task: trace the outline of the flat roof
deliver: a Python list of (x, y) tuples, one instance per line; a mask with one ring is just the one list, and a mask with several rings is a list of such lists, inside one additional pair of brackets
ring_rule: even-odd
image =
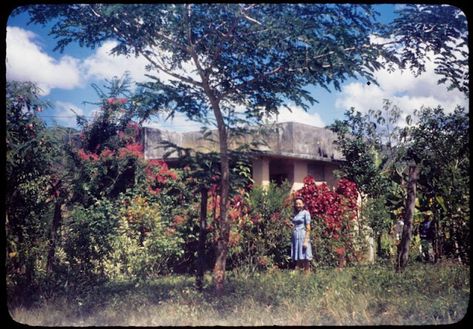
[[(326, 128), (322, 128), (295, 122), (284, 122), (275, 124), (271, 126), (263, 126), (263, 132), (254, 127), (254, 133), (249, 134), (232, 139), (230, 137), (229, 148), (234, 149), (242, 144), (256, 142), (258, 146), (253, 150), (262, 156), (314, 160), (330, 162), (335, 162), (344, 161), (344, 157), (335, 144), (336, 134)], [(209, 136), (210, 140), (203, 138), (203, 134), (199, 131), (194, 131), (181, 133), (148, 127), (144, 127), (144, 155), (146, 159), (163, 159), (166, 152), (163, 142), (170, 142), (180, 147), (187, 148), (201, 153), (215, 152), (219, 152), (218, 143), (212, 141), (218, 141), (218, 134), (217, 130), (211, 130)], [(167, 160), (178, 159), (177, 154), (170, 154)]]

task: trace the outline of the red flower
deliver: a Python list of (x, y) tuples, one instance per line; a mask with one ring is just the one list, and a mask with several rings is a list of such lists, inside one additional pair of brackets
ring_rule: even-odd
[(124, 157), (128, 155), (130, 155), (134, 156), (138, 158), (143, 158), (143, 149), (142, 145), (138, 143), (133, 143), (135, 144), (128, 144), (124, 147), (119, 149), (119, 155), (120, 157)]
[(174, 217), (174, 224), (178, 226), (183, 224), (185, 222), (185, 218), (183, 216), (177, 215), (175, 216)]
[(239, 217), (240, 213), (237, 209), (233, 208), (228, 211), (228, 216), (230, 219), (230, 220), (234, 221)]
[(95, 161), (99, 159), (99, 156), (97, 154), (93, 153), (89, 153), (85, 151), (85, 150), (81, 148), (78, 152), (79, 157), (83, 160), (93, 160)]
[(168, 174), (169, 176), (172, 180), (176, 180), (177, 178), (177, 176), (175, 172), (171, 171), (170, 170)]
[(343, 247), (337, 247), (335, 250), (336, 253), (340, 256), (346, 255), (345, 254), (345, 248)]
[(100, 156), (103, 158), (107, 158), (111, 157), (114, 153), (113, 151), (107, 148), (106, 148), (101, 152)]

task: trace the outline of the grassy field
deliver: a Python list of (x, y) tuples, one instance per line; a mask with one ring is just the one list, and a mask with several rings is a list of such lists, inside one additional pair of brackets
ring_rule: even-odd
[(308, 275), (299, 272), (274, 270), (270, 272), (250, 274), (242, 272), (230, 272), (228, 276), (225, 296), (218, 298), (213, 294), (209, 276), (206, 277), (206, 287), (201, 294), (194, 289), (194, 278), (190, 276), (168, 276), (146, 283), (115, 282), (89, 289), (76, 296), (53, 296), (33, 308), (11, 307), (9, 311), (14, 321), (30, 325), (55, 326), (197, 326), (221, 325), (225, 326), (294, 325), (398, 325), (447, 324), (460, 321), (466, 313), (470, 294), (469, 267), (445, 263), (434, 265), (417, 263), (410, 265), (404, 273), (396, 274), (391, 267), (377, 265), (347, 268), (340, 271), (333, 269), (320, 269)]

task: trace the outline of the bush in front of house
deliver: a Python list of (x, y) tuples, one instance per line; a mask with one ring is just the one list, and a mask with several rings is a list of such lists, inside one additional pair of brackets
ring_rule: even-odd
[(315, 257), (313, 263), (317, 266), (343, 266), (347, 263), (355, 263), (362, 257), (360, 253), (363, 248), (364, 238), (356, 231), (356, 223), (358, 215), (358, 193), (356, 184), (346, 179), (341, 179), (332, 191), (326, 184), (316, 184), (312, 176), (307, 176), (304, 180), (304, 185), (301, 189), (291, 193), (291, 185), (287, 182), (280, 186), (272, 183), (268, 186), (254, 186), (250, 191), (243, 191), (232, 198), (229, 209), (229, 217), (233, 224), (229, 241), (229, 268), (246, 268), (252, 271), (269, 269), (273, 267), (282, 268), (291, 268), (290, 249), (292, 230), (293, 204), (294, 196), (302, 196), (305, 201), (305, 205), (312, 218), (312, 244)]
[(295, 192), (295, 195), (300, 196), (304, 199), (306, 208), (310, 212), (312, 219), (312, 241), (315, 253), (315, 260), (318, 265), (331, 266), (337, 265), (343, 267), (347, 262), (356, 262), (359, 257), (357, 250), (357, 241), (359, 237), (356, 233), (356, 222), (358, 214), (358, 193), (356, 184), (347, 179), (341, 179), (332, 191), (325, 183), (317, 184), (312, 176), (307, 176), (304, 180), (304, 186), (299, 190)]
[(265, 187), (261, 186), (254, 186), (251, 190), (238, 194), (233, 197), (229, 211), (229, 216), (233, 223), (230, 235), (229, 268), (246, 268), (252, 271), (268, 269), (272, 267), (287, 268), (290, 264), (291, 221), (292, 217), (292, 205), (289, 182), (286, 182), (280, 186), (272, 183)]

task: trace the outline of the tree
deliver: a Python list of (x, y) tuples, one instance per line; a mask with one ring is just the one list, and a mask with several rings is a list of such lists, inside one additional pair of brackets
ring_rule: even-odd
[(418, 74), (425, 72), (425, 61), (433, 55), (434, 61), (436, 65), (435, 72), (443, 77), (438, 80), (438, 84), (448, 83), (448, 90), (456, 89), (462, 92), (468, 97), (469, 93), (468, 46), (468, 25), (466, 16), (459, 7), (448, 5), (411, 5), (402, 6), (398, 12), (398, 16), (388, 28), (387, 36), (395, 41), (387, 46), (397, 48), (399, 59), (403, 66), (407, 66), (414, 72)]
[(7, 280), (16, 290), (13, 296), (28, 298), (35, 286), (37, 275), (35, 264), (39, 262), (47, 249), (48, 233), (50, 226), (49, 215), (51, 202), (55, 199), (54, 191), (51, 187), (54, 180), (55, 173), (52, 167), (57, 151), (54, 141), (48, 133), (44, 123), (37, 114), (50, 105), (40, 98), (40, 89), (34, 84), (30, 82), (24, 82), (8, 81), (6, 85), (6, 187), (5, 195), (6, 217), (5, 223), (7, 256), (6, 260)]
[(149, 76), (153, 81), (143, 85), (145, 91), (141, 100), (141, 114), (145, 117), (167, 109), (171, 117), (176, 112), (184, 112), (189, 118), (207, 125), (214, 123), (218, 130), (221, 169), (220, 198), (221, 219), (214, 271), (214, 282), (218, 293), (223, 291), (230, 225), (227, 216), (230, 177), (228, 144), (231, 136), (244, 130), (231, 130), (245, 123), (258, 123), (264, 115), (276, 115), (279, 108), (292, 102), (305, 109), (316, 100), (303, 88), (313, 85), (328, 89), (340, 89), (340, 84), (350, 76), (374, 81), (372, 72), (382, 67), (378, 59), (383, 55), (383, 47), (372, 43), (370, 37), (377, 29), (374, 10), (368, 5), (308, 4), (274, 4), (132, 5), (76, 4), (71, 5), (36, 5), (27, 8), (32, 22), (43, 24), (53, 20), (52, 34), (58, 38), (57, 49), (63, 50), (69, 43), (76, 41), (82, 46), (94, 47), (111, 38), (118, 42), (112, 54), (142, 56), (148, 60), (148, 71), (170, 76), (170, 81), (166, 82), (157, 76)]
[(377, 240), (378, 257), (382, 256), (381, 242), (382, 236), (391, 226), (393, 219), (383, 209), (387, 207), (391, 209), (391, 213), (395, 214), (394, 210), (399, 206), (399, 196), (391, 192), (399, 187), (401, 181), (395, 181), (399, 177), (396, 168), (400, 155), (400, 134), (399, 121), (401, 114), (401, 110), (390, 101), (385, 99), (382, 110), (370, 110), (364, 115), (353, 108), (345, 112), (346, 120), (336, 120), (329, 128), (337, 134), (336, 143), (340, 148), (346, 160), (340, 168), (343, 175), (356, 183), (361, 193), (363, 213), (368, 220), (367, 225), (372, 228)]
[[(219, 156), (217, 152), (204, 153), (195, 151), (190, 148), (182, 147), (165, 140), (162, 144), (167, 151), (164, 156), (164, 159), (175, 152), (179, 158), (179, 166), (184, 168), (184, 179), (189, 190), (194, 192), (193, 195), (200, 195), (199, 230), (197, 253), (196, 287), (201, 291), (203, 287), (203, 281), (206, 264), (206, 252), (205, 248), (207, 240), (208, 225), (207, 220), (208, 201), (209, 197), (215, 197), (218, 190), (218, 182), (221, 175), (219, 163)], [(250, 160), (248, 154), (247, 148), (252, 144), (241, 144), (236, 150), (231, 150), (229, 156), (230, 162), (232, 187), (229, 193), (234, 194), (242, 188), (246, 188), (251, 181), (249, 165)], [(213, 209), (214, 223), (217, 218), (217, 209)], [(213, 141), (204, 133), (204, 138), (211, 142)]]
[(402, 236), (397, 256), (396, 271), (399, 272), (403, 270), (407, 265), (409, 248), (412, 237), (413, 218), (414, 216), (416, 199), (417, 195), (417, 182), (419, 173), (419, 169), (418, 165), (414, 161), (413, 163), (409, 164), (408, 175), (409, 178), (407, 186), (407, 195), (405, 203), (403, 219), (404, 224), (403, 229)]
[[(441, 240), (450, 245), (447, 254), (458, 257), (465, 263), (469, 263), (469, 229), (466, 223), (469, 211), (469, 115), (464, 108), (459, 107), (447, 115), (442, 107), (435, 108), (422, 108), (415, 113), (413, 124), (403, 129), (406, 137), (406, 152), (403, 158), (419, 167), (419, 175), (418, 180), (419, 190), (424, 196), (425, 202), (420, 206), (425, 210), (431, 210), (434, 214), (435, 223), (438, 227), (437, 231), (441, 236), (437, 236), (437, 240)], [(450, 242), (445, 238), (449, 237)], [(439, 252), (437, 247), (437, 257)]]

